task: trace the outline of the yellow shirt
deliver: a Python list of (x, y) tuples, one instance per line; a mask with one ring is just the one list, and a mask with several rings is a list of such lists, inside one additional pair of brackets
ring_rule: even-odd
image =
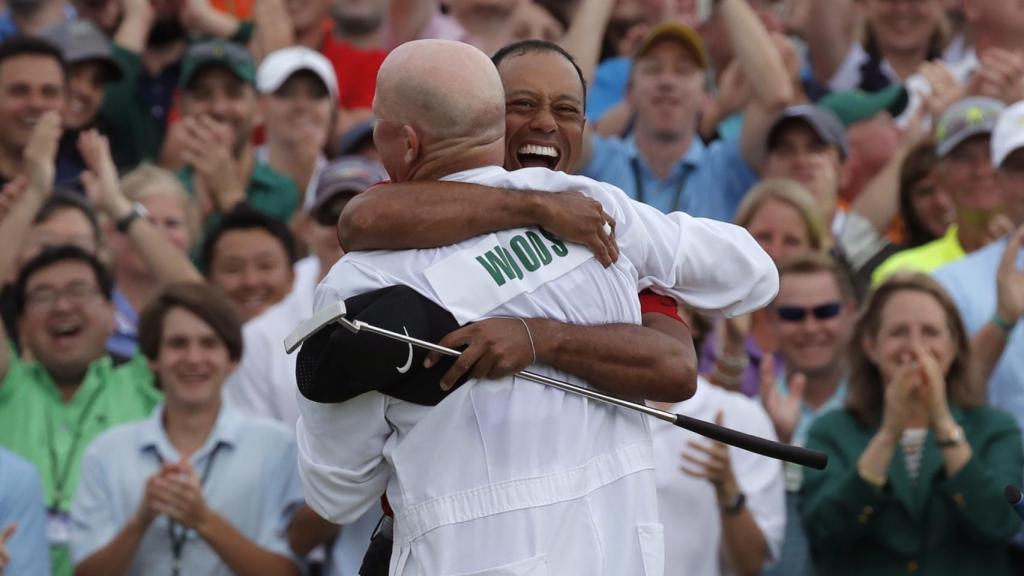
[(909, 271), (929, 273), (948, 263), (959, 259), (964, 256), (965, 252), (959, 242), (957, 225), (951, 225), (943, 236), (919, 247), (898, 252), (887, 259), (875, 269), (872, 275), (872, 286), (877, 286), (894, 273), (898, 271)]

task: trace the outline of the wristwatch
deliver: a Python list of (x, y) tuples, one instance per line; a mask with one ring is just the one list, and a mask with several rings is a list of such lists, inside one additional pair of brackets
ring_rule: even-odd
[(936, 435), (936, 444), (943, 449), (957, 446), (961, 444), (965, 441), (965, 437), (962, 427), (957, 425), (948, 430), (947, 435), (943, 438), (941, 438)]
[(745, 506), (746, 498), (744, 493), (739, 492), (730, 503), (721, 507), (722, 513), (726, 515), (735, 515), (742, 511)]
[(134, 202), (131, 207), (131, 209), (127, 214), (116, 221), (115, 226), (117, 231), (123, 234), (127, 232), (131, 226), (138, 218), (148, 216), (148, 210), (140, 202)]

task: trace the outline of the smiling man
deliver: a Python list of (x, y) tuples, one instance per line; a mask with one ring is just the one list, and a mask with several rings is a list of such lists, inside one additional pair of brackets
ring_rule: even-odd
[(9, 343), (5, 329), (0, 329), (0, 444), (18, 453), (35, 464), (42, 478), (45, 502), (49, 512), (49, 533), (54, 573), (59, 576), (72, 574), (68, 549), (70, 524), (68, 512), (78, 484), (79, 463), (87, 443), (112, 425), (145, 417), (159, 403), (160, 393), (153, 387), (151, 374), (141, 356), (115, 367), (106, 352), (106, 343), (114, 329), (114, 310), (111, 302), (112, 278), (95, 257), (78, 247), (64, 246), (46, 249), (23, 266), (15, 286), (19, 325), (23, 340), (23, 351), (35, 361), (25, 361)]

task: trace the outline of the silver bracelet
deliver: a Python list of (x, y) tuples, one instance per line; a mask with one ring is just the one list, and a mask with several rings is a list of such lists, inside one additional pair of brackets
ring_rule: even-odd
[(525, 328), (530, 342), (533, 359), (531, 364), (535, 364), (537, 359), (535, 347), (531, 332), (528, 325), (524, 319), (520, 317), (518, 320), (520, 320)]

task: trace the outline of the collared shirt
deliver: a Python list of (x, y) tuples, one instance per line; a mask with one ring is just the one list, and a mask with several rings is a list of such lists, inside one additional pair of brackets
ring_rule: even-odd
[[(692, 576), (720, 576), (723, 572), (721, 549), (721, 515), (712, 484), (708, 480), (689, 476), (680, 470), (683, 452), (702, 459), (703, 455), (686, 445), (690, 440), (709, 446), (709, 441), (697, 434), (659, 420), (651, 422), (654, 441), (659, 514), (665, 529), (666, 542), (674, 543), (666, 547), (665, 565), (671, 568), (671, 573)], [(770, 559), (778, 558), (786, 525), (785, 494), (782, 462), (732, 447), (728, 449), (732, 469), (740, 489), (746, 496), (746, 504), (763, 536), (768, 547)], [(715, 421), (716, 415), (721, 411), (725, 427), (773, 440), (776, 436), (771, 420), (759, 403), (739, 393), (727, 391), (700, 378), (695, 395), (691, 399), (673, 406), (668, 411), (708, 421)]]
[[(202, 491), (206, 503), (253, 543), (270, 552), (291, 558), (285, 531), (293, 513), (302, 503), (301, 488), (297, 477), (295, 444), (292, 434), (280, 424), (260, 418), (246, 418), (224, 403), (213, 430), (202, 447), (188, 461), (200, 476), (207, 475)], [(146, 420), (116, 427), (99, 436), (86, 452), (82, 465), (80, 488), (72, 507), (72, 554), (76, 564), (109, 543), (138, 509), (149, 478), (159, 471), (163, 462), (179, 462), (181, 457), (166, 435), (162, 422), (164, 410), (161, 406)], [(127, 574), (146, 575), (169, 571), (173, 557), (168, 516), (160, 515), (147, 527)], [(181, 556), (181, 574), (201, 576), (232, 574), (212, 548), (193, 531), (189, 529)]]
[(594, 151), (592, 161), (580, 172), (585, 176), (611, 184), (623, 190), (632, 198), (652, 206), (663, 212), (683, 211), (692, 216), (731, 222), (741, 200), (747, 191), (757, 180), (757, 174), (743, 161), (737, 142), (716, 141), (707, 146), (695, 135), (687, 152), (673, 166), (667, 178), (658, 180), (637, 148), (633, 136), (625, 139), (597, 137), (593, 138)]
[[(79, 388), (69, 402), (64, 401), (58, 388), (47, 371), (40, 364), (23, 362), (14, 354), (12, 345), (10, 367), (0, 387), (0, 444), (23, 456), (35, 465), (41, 476), (46, 505), (64, 511), (69, 509), (78, 484), (82, 454), (93, 439), (112, 426), (146, 417), (159, 402), (162, 394), (153, 386), (153, 378), (143, 357), (137, 356), (125, 364), (115, 367), (108, 356), (91, 364)], [(71, 574), (70, 557), (66, 545), (56, 544), (50, 549), (54, 574)]]
[(4, 448), (0, 448), (0, 530), (12, 523), (17, 524), (17, 529), (6, 545), (11, 554), (10, 562), (3, 571), (4, 576), (33, 576), (50, 574), (50, 560), (46, 529), (46, 517), (40, 480), (36, 469), (27, 461)]
[[(315, 163), (313, 174), (302, 193), (301, 202), (303, 211), (308, 212), (312, 207), (316, 199), (315, 192), (319, 181), (320, 175), (328, 163), (327, 158), (322, 153), (318, 153)], [(269, 165), (269, 154), (267, 146), (265, 144), (256, 148), (256, 154), (257, 162)]]
[[(875, 287), (885, 281), (889, 276), (898, 271), (908, 271), (930, 273), (946, 264), (962, 258), (965, 254), (958, 237), (958, 228), (955, 224), (950, 226), (943, 236), (924, 245), (897, 253), (890, 257), (877, 268), (872, 275), (872, 283)], [(994, 281), (994, 275), (991, 280)]]
[[(395, 564), (413, 574), (462, 573), (515, 563), (526, 573), (546, 553), (550, 573), (661, 573), (661, 539), (656, 517), (652, 447), (646, 418), (511, 376), (500, 381), (466, 382), (435, 407), (418, 406), (372, 391), (340, 404), (318, 404), (300, 398), (301, 415), (297, 428), (301, 474), (309, 506), (332, 522), (351, 522), (372, 506), (385, 489), (395, 513)], [(496, 166), (458, 172), (445, 179), (513, 189), (578, 190), (598, 200), (614, 219), (622, 257), (607, 270), (583, 246), (558, 243), (535, 228), (507, 230), (441, 248), (391, 252), (381, 251), (348, 253), (332, 269), (317, 290), (316, 308), (388, 285), (406, 284), (450, 311), (461, 323), (491, 316), (542, 317), (579, 324), (641, 321), (637, 291), (651, 286), (710, 311), (741, 313), (767, 304), (777, 290), (777, 272), (750, 236), (731, 224), (696, 219), (679, 212), (667, 215), (628, 199), (620, 190), (588, 179), (536, 168), (508, 172)], [(539, 364), (538, 372), (586, 386), (580, 379)], [(558, 536), (531, 538), (530, 534), (558, 524)], [(472, 554), (436, 554), (455, 543)], [(601, 549), (600, 541), (621, 543)], [(732, 262), (728, 271), (718, 264), (723, 260)]]
[[(1008, 241), (1004, 238), (934, 272), (934, 276), (946, 289), (958, 307), (967, 331), (973, 336), (985, 326), (995, 314), (997, 299), (996, 274)], [(1011, 414), (1024, 429), (1024, 388), (1021, 384), (1024, 379), (1024, 321), (1020, 321), (1008, 336), (1006, 346), (988, 382), (988, 400), (990, 405), (995, 406)], [(1024, 253), (1018, 255), (1017, 267), (1024, 266)]]
[[(288, 177), (276, 171), (264, 162), (258, 160), (254, 163), (246, 191), (246, 202), (253, 208), (283, 222), (288, 222), (298, 207), (299, 195), (295, 183)], [(177, 174), (188, 190), (194, 193), (193, 182), (193, 171), (186, 167)], [(211, 218), (206, 222), (207, 228), (211, 226), (215, 219)]]

